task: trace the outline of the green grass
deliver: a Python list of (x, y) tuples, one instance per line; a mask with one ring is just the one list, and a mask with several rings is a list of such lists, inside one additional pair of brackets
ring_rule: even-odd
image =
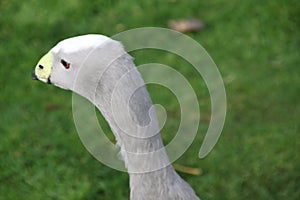
[[(239, 1), (235, 0), (227, 1), (172, 0), (166, 1), (91, 1), (87, 3), (77, 0), (49, 1), (27, 0), (29, 1), (4, 0), (0, 2), (0, 92), (0, 199), (129, 199), (128, 174), (108, 168), (93, 158), (82, 145), (76, 132), (72, 118), (71, 93), (31, 80), (31, 71), (40, 57), (61, 39), (81, 34), (94, 33), (113, 35), (121, 31), (136, 27), (151, 26), (167, 27), (168, 20), (182, 18), (199, 18), (207, 24), (203, 32), (188, 34), (203, 45), (215, 61), (225, 81), (228, 101), (227, 119), (222, 135), (217, 145), (208, 157), (202, 160), (197, 159), (198, 151), (208, 124), (206, 119), (210, 116), (209, 96), (204, 83), (199, 83), (197, 78), (185, 62), (169, 54), (153, 50), (133, 52), (138, 64), (153, 62), (164, 63), (175, 67), (179, 65), (182, 73), (189, 76), (192, 84), (198, 91), (202, 118), (198, 136), (190, 148), (176, 163), (201, 168), (203, 172), (200, 176), (182, 175), (203, 199), (300, 199), (300, 139), (299, 135), (300, 103), (300, 2), (295, 0), (287, 1), (274, 0), (260, 1), (256, 0)], [(164, 133), (176, 129), (179, 118), (177, 101), (171, 93), (166, 92), (167, 96), (161, 96), (160, 87), (155, 85), (149, 87), (153, 100), (166, 106), (171, 111), (163, 135), (166, 143), (171, 138)]]

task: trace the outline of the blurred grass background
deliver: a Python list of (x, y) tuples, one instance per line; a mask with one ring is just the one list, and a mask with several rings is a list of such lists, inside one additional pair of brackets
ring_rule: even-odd
[[(201, 19), (206, 26), (203, 32), (187, 34), (203, 45), (216, 63), (224, 79), (228, 101), (228, 109), (226, 123), (219, 142), (209, 156), (202, 160), (198, 159), (197, 155), (208, 124), (210, 113), (209, 95), (204, 83), (199, 83), (199, 79), (186, 62), (169, 54), (153, 50), (133, 52), (137, 64), (156, 62), (173, 66), (189, 78), (194, 88), (198, 91), (201, 113), (200, 129), (196, 140), (188, 150), (176, 163), (187, 166), (201, 168), (202, 172), (200, 176), (181, 174), (192, 186), (202, 199), (300, 199), (300, 140), (299, 131), (300, 109), (300, 57), (299, 53), (300, 41), (300, 2), (296, 0), (285, 1), (281, 0), (214, 1), (184, 0), (152, 1), (91, 1), (67, 0), (63, 1), (13, 0), (0, 0), (0, 93), (0, 199), (129, 199), (128, 175), (106, 167), (90, 156), (79, 140), (72, 120), (71, 93), (66, 91), (31, 80), (31, 72), (40, 57), (59, 41), (72, 36), (89, 33), (98, 33), (110, 36), (122, 31), (138, 27), (151, 26), (166, 27), (170, 19), (193, 18)], [(164, 134), (176, 130), (180, 115), (175, 97), (165, 89), (152, 84), (149, 89), (154, 102), (163, 104), (168, 109), (168, 120), (163, 132), (165, 142), (169, 141), (172, 135)]]

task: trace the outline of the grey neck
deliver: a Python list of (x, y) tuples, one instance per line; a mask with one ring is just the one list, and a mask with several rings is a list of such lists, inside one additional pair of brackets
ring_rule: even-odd
[(121, 153), (128, 171), (130, 177), (131, 199), (166, 199), (198, 199), (191, 188), (177, 174), (170, 163), (162, 141), (154, 108), (151, 100), (143, 81), (130, 56), (123, 52), (123, 56), (119, 57), (109, 64), (107, 68), (98, 73), (98, 79), (82, 79), (86, 82), (90, 82), (90, 84), (80, 84), (83, 85), (96, 85), (95, 90), (89, 90), (89, 88), (79, 88), (76, 92), (93, 102), (103, 115), (110, 126), (117, 140), (117, 144), (121, 149)]

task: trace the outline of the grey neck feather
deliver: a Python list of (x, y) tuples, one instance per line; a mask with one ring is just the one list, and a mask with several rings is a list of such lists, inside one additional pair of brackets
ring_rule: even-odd
[[(121, 149), (121, 153), (128, 171), (130, 178), (131, 199), (137, 199), (141, 200), (146, 199), (199, 199), (195, 194), (191, 187), (182, 179), (177, 174), (170, 163), (159, 132), (159, 128), (152, 102), (140, 74), (136, 68), (130, 56), (126, 53), (118, 42), (111, 42), (106, 47), (95, 51), (90, 55), (89, 59), (93, 61), (97, 58), (97, 65), (94, 66), (93, 62), (85, 62), (90, 65), (85, 67), (85, 73), (80, 72), (81, 76), (78, 79), (77, 92), (94, 103), (101, 112), (109, 124)], [(109, 66), (104, 69), (98, 66)], [(97, 55), (103, 55), (100, 60)], [(110, 54), (114, 51), (114, 55)], [(90, 87), (83, 87), (87, 85)]]

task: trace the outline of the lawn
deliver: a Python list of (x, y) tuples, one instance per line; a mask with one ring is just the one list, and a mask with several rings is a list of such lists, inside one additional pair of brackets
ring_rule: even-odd
[[(142, 50), (131, 53), (137, 65), (153, 62), (162, 63), (173, 67), (189, 79), (191, 84), (196, 91), (201, 111), (201, 121), (197, 137), (188, 150), (175, 164), (202, 169), (202, 173), (197, 176), (178, 172), (192, 186), (200, 197), (205, 200), (228, 199), (286, 199), (295, 200), (300, 199), (300, 138), (299, 134), (300, 104), (300, 2), (296, 0), (284, 1), (279, 0), (227, 1), (172, 0), (160, 1), (122, 1), (118, 0), (85, 2), (79, 0), (51, 1), (30, 0), (26, 1), (9, 0), (0, 0), (0, 7), (0, 66), (0, 111), (0, 200), (23, 199), (129, 199), (128, 175), (105, 166), (91, 156), (82, 144), (76, 132), (72, 115), (72, 93), (31, 80), (31, 72), (40, 57), (60, 40), (80, 34), (97, 33), (111, 36), (129, 29), (148, 26), (167, 27), (170, 19), (193, 18), (201, 19), (205, 24), (204, 31), (187, 34), (205, 48), (217, 65), (225, 83), (227, 98), (227, 117), (221, 137), (212, 152), (204, 159), (198, 159), (198, 152), (208, 125), (210, 114), (210, 98), (204, 82), (199, 82), (199, 78), (184, 60), (169, 53), (156, 50)], [(156, 85), (149, 85), (150, 94), (154, 102), (162, 104), (168, 111), (168, 120), (162, 132), (165, 144), (170, 142), (180, 120), (179, 106), (174, 95), (166, 89)], [(109, 132), (109, 128), (104, 124), (105, 129)]]

